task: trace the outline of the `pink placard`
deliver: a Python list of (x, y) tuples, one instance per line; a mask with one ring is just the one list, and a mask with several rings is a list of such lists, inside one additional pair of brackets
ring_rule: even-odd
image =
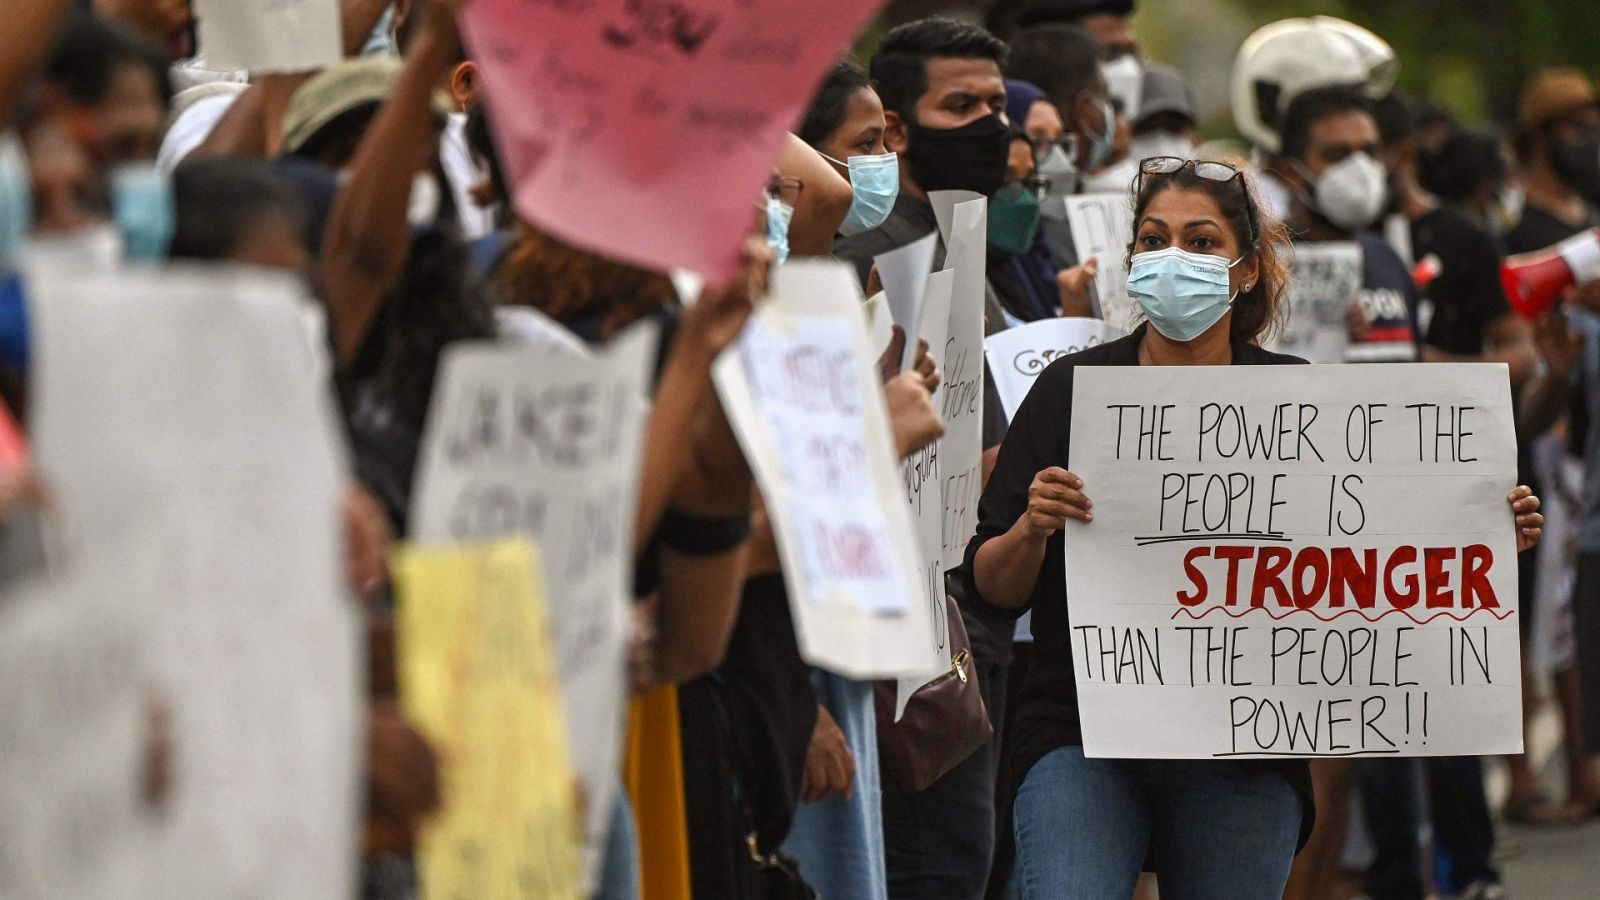
[(751, 229), (763, 185), (771, 174), (785, 131), (796, 126), (824, 72), (842, 53), (882, 0), (471, 0), (463, 14), (463, 28), (474, 59), (484, 71), (487, 99), (518, 212), (527, 221), (573, 244), (651, 269), (689, 268), (718, 281), (736, 271), (740, 242)]

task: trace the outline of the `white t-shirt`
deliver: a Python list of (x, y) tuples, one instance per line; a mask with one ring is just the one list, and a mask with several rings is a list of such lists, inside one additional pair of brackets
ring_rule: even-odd
[(465, 134), (466, 114), (451, 112), (440, 139), (439, 158), (455, 203), (463, 239), (470, 242), (479, 239), (493, 232), (496, 210), (492, 207), (487, 208), (478, 206), (472, 195), (472, 188), (487, 178), (487, 173), (478, 165), (471, 152)]

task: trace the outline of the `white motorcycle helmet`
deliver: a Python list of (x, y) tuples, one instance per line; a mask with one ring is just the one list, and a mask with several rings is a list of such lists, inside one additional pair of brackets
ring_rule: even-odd
[(1376, 99), (1390, 93), (1398, 73), (1398, 61), (1391, 46), (1369, 30), (1335, 17), (1316, 16), (1281, 20), (1259, 28), (1241, 45), (1232, 74), (1232, 105), (1236, 125), (1240, 132), (1261, 150), (1274, 153), (1281, 149), (1277, 122), (1293, 98), (1308, 89), (1336, 85), (1354, 85)]

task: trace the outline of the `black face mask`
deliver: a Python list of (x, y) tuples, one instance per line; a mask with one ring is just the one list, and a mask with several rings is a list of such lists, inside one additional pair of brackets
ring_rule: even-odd
[(1011, 141), (1011, 131), (998, 115), (989, 115), (961, 127), (950, 129), (929, 128), (912, 121), (908, 122), (909, 147), (905, 155), (910, 174), (918, 187), (927, 192), (956, 189), (973, 191), (986, 196), (996, 193), (1005, 181)]
[(1561, 181), (1591, 202), (1600, 202), (1600, 135), (1573, 142), (1550, 143), (1549, 163)]

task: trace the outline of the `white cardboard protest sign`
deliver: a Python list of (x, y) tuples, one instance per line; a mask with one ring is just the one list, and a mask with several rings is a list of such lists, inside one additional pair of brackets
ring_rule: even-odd
[(941, 449), (940, 491), (943, 508), (942, 540), (944, 569), (949, 570), (960, 565), (976, 526), (977, 509), (982, 490), (982, 430), (985, 376), (983, 364), (984, 310), (987, 287), (987, 200), (969, 192), (948, 191), (929, 194), (946, 248), (945, 268), (954, 271), (946, 347), (941, 363), (943, 376), (938, 407), (946, 430)]
[(717, 359), (713, 372), (720, 397), (766, 501), (780, 553), (800, 651), (808, 663), (855, 678), (886, 678), (933, 669), (931, 619), (918, 589), (918, 563), (910, 515), (895, 477), (895, 456), (886, 406), (875, 361), (879, 353), (868, 346), (861, 297), (850, 268), (836, 262), (792, 261), (775, 270), (772, 296), (756, 311), (738, 342)]
[(1056, 359), (1121, 337), (1122, 333), (1102, 320), (1086, 318), (1054, 318), (1029, 323), (996, 333), (985, 339), (985, 356), (1007, 419), (1013, 416), (1040, 373)]
[(938, 237), (931, 233), (924, 238), (876, 257), (875, 261), (893, 323), (901, 326), (908, 338), (899, 371), (905, 371), (913, 365), (917, 354), (917, 341), (912, 337), (919, 334), (924, 313), (924, 298)]
[(1122, 333), (1130, 331), (1137, 322), (1137, 306), (1128, 296), (1126, 288), (1128, 248), (1133, 238), (1133, 212), (1130, 192), (1076, 194), (1065, 199), (1068, 219), (1080, 264), (1092, 258), (1099, 260), (1094, 284), (1101, 317)]
[(172, 781), (162, 814), (153, 818), (141, 852), (142, 884), (134, 896), (174, 898), (343, 896), (355, 886), (365, 678), (359, 608), (347, 590), (339, 506), (349, 478), (327, 385), (317, 376), (326, 358), (307, 338), (304, 289), (295, 278), (236, 268), (36, 273), (30, 285), (36, 345), (34, 437), (38, 468), (53, 490), (74, 541), (68, 565), (112, 588), (109, 600), (137, 611), (150, 625), (149, 670), (125, 673), (145, 685), (167, 710)]
[(132, 674), (142, 670), (149, 639), (137, 608), (117, 602), (108, 576), (98, 585), (82, 577), (12, 588), (0, 602), (0, 716), (0, 831), (0, 895), (11, 900), (56, 900), (64, 897), (131, 898), (139, 896), (140, 841), (154, 812), (141, 803), (149, 732), (146, 704), (153, 699)]
[(342, 56), (341, 20), (338, 0), (194, 0), (199, 51), (204, 54), (208, 67), (215, 69), (246, 69), (258, 74), (297, 72), (327, 68), (339, 62)]
[(1350, 312), (1361, 290), (1363, 269), (1362, 247), (1355, 241), (1332, 242), (1299, 242), (1294, 244), (1287, 297), (1288, 315), (1281, 333), (1267, 343), (1273, 351), (1301, 357), (1314, 364), (1344, 363), (1350, 342)]
[(1342, 368), (1334, 378), (1318, 367), (1083, 367), (1076, 370), (1069, 463), (1095, 502), (1093, 523), (1070, 522), (1065, 537), (1071, 639), (1086, 753), (1095, 757), (1172, 758), (1501, 754), (1522, 752), (1515, 530), (1506, 495), (1516, 482), (1516, 448), (1506, 370), (1501, 364), (1377, 365)]
[(595, 876), (604, 845), (621, 752), (627, 690), (625, 662), (630, 634), (635, 517), (648, 394), (657, 343), (656, 327), (641, 323), (591, 355), (581, 356), (557, 342), (530, 345), (469, 342), (452, 345), (444, 354), (419, 457), (411, 523), (414, 539), (422, 543), (458, 543), (524, 535), (536, 540), (543, 563), (571, 754), (585, 791), (585, 858), (590, 879)]
[[(932, 650), (935, 659), (943, 663), (951, 658), (945, 602), (945, 586), (943, 554), (943, 528), (944, 512), (941, 494), (940, 460), (944, 455), (942, 438), (901, 461), (902, 477), (915, 531), (921, 600), (928, 609), (932, 622)], [(954, 270), (945, 269), (927, 276), (925, 311), (919, 338), (929, 342), (930, 355), (941, 371), (944, 367)], [(912, 694), (925, 683), (949, 668), (942, 664), (938, 669), (901, 677), (898, 681), (895, 720), (899, 720)], [(931, 398), (937, 409), (941, 403), (945, 384), (941, 382)]]

